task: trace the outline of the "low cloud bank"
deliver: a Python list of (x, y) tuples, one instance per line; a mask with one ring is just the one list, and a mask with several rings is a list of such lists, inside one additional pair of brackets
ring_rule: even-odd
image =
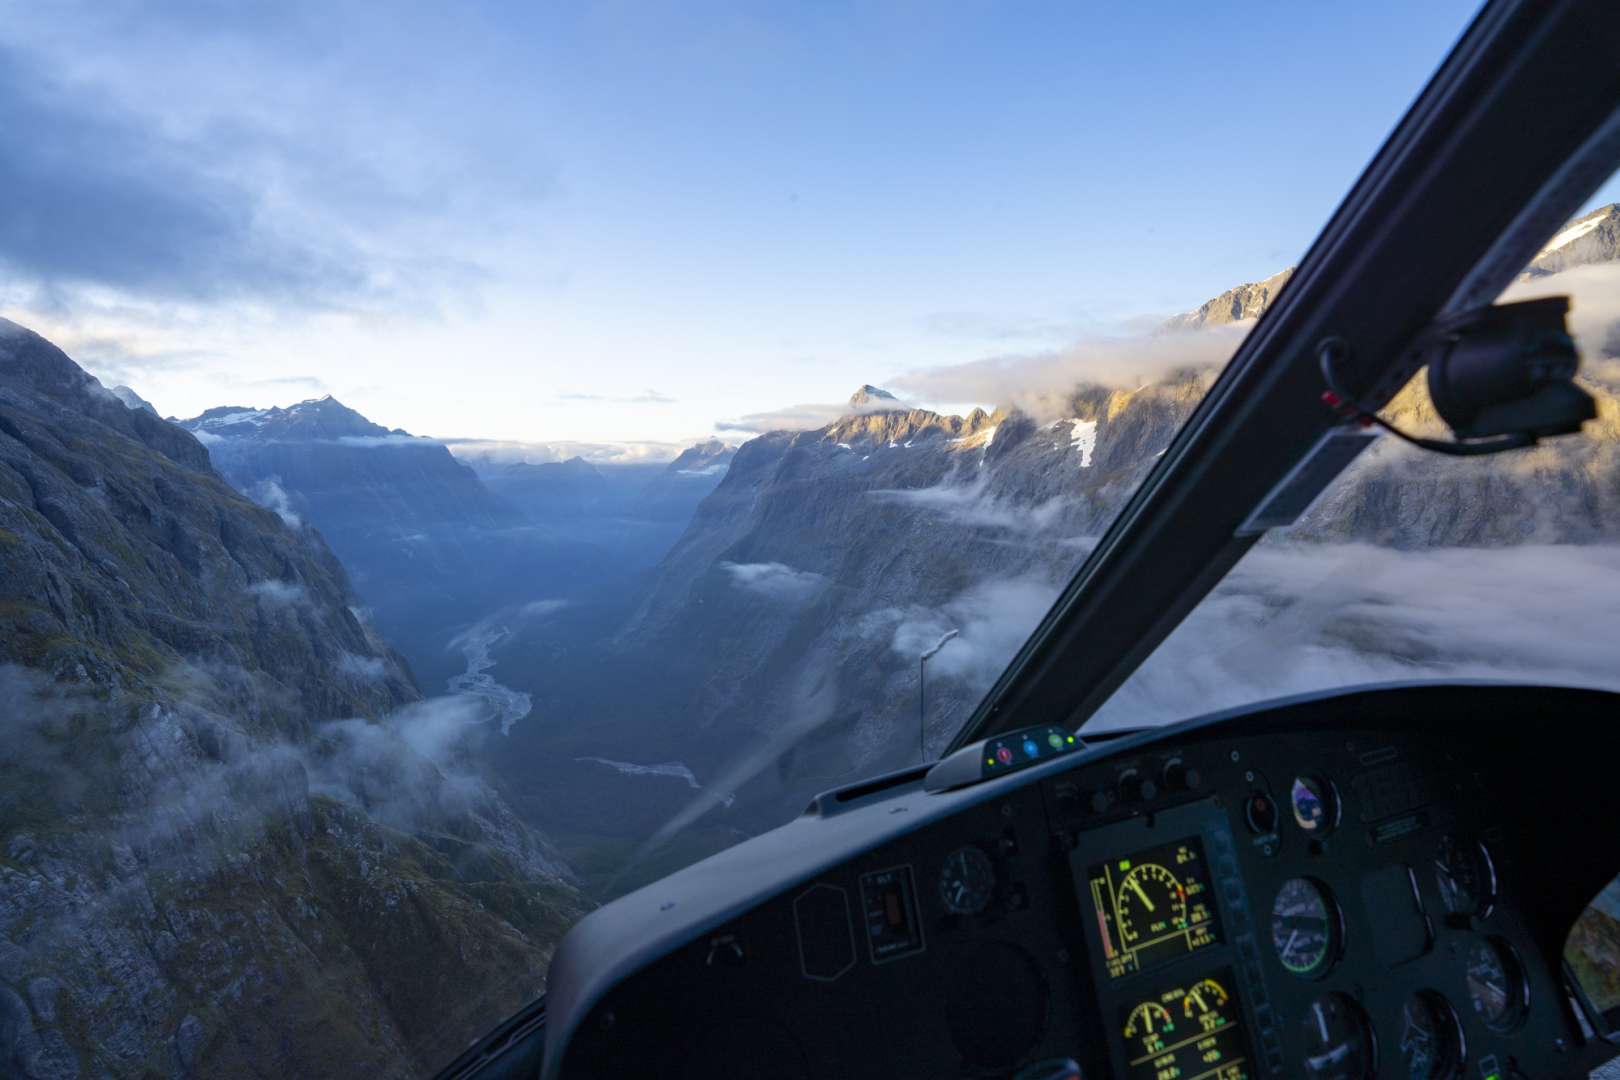
[(988, 481), (980, 476), (967, 483), (945, 483), (926, 488), (904, 489), (877, 489), (868, 493), (869, 497), (930, 512), (957, 526), (999, 529), (1030, 533), (1042, 533), (1051, 529), (1061, 521), (1067, 501), (1061, 497), (1055, 497), (1034, 506), (1025, 506), (1008, 499), (999, 499), (988, 492)]
[(1620, 688), (1613, 644), (1620, 604), (1620, 547), (1526, 546), (1517, 548), (1398, 551), (1363, 545), (1260, 547), (1251, 552), (1100, 711), (1093, 723), (1101, 727), (1159, 723), (1280, 695), (1381, 680), (1432, 678), (1495, 678)]
[(1059, 586), (1040, 577), (1023, 577), (981, 581), (938, 609), (891, 610), (877, 613), (877, 626), (891, 620), (890, 647), (893, 653), (914, 665), (922, 653), (934, 647), (948, 630), (960, 632), (927, 662), (930, 678), (955, 679), (970, 686), (987, 688), (1002, 671), (1059, 594)]

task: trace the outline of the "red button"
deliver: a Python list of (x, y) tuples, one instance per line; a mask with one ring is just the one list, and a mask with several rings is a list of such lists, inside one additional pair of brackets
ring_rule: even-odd
[(1004, 746), (996, 750), (996, 757), (1001, 764), (1008, 764), (1012, 761), (1013, 755), (1012, 751), (1008, 748)]

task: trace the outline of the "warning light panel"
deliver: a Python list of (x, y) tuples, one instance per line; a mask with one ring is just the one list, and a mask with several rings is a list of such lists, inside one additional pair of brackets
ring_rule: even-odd
[(925, 790), (936, 792), (971, 785), (1020, 770), (1029, 766), (1084, 749), (1086, 745), (1064, 726), (1048, 723), (997, 736), (959, 750), (935, 764), (925, 779)]

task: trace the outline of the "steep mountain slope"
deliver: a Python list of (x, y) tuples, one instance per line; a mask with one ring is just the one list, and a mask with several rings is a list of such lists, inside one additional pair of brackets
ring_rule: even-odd
[(1227, 290), (1194, 310), (1174, 317), (1167, 321), (1167, 327), (1176, 330), (1198, 329), (1202, 327), (1228, 324), (1256, 318), (1271, 304), (1292, 275), (1294, 268), (1290, 267), (1258, 282), (1246, 283)]
[(1620, 260), (1620, 204), (1609, 204), (1570, 222), (1553, 237), (1531, 262), (1524, 273), (1524, 278), (1537, 278), (1579, 266)]
[(210, 468), (206, 450), (188, 432), (122, 402), (40, 337), (0, 319), (0, 728), (8, 749), (0, 763), (0, 1072), (7, 1076), (421, 1074), (540, 987), (552, 943), (580, 908), (565, 867), (471, 769), (464, 705), (422, 700), (397, 657), (356, 613), (344, 571), (317, 536), (240, 497)]
[(650, 480), (641, 492), (638, 500), (639, 512), (651, 517), (684, 523), (690, 520), (698, 505), (723, 479), (736, 453), (736, 448), (718, 439), (711, 438), (688, 447)]

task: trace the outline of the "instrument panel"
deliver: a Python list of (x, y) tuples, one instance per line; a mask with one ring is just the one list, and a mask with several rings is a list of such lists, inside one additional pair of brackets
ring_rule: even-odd
[[(780, 864), (783, 849), (814, 857), (815, 839), (839, 834), (848, 851), (771, 896), (714, 918), (614, 980), (570, 1031), (566, 1059), (547, 1057), (555, 1075), (610, 1076), (635, 1068), (666, 1076), (1057, 1076), (1071, 1062), (1087, 1080), (1324, 1080), (1582, 1077), (1608, 1050), (1585, 1032), (1562, 980), (1560, 955), (1569, 925), (1620, 866), (1615, 838), (1576, 843), (1565, 822), (1615, 819), (1615, 791), (1582, 788), (1582, 766), (1560, 757), (1557, 774), (1518, 738), (1472, 725), (1484, 705), (1543, 709), (1558, 694), (1566, 724), (1613, 715), (1614, 698), (1583, 692), (1497, 687), (1422, 687), (1322, 698), (1135, 735), (945, 796), (923, 792), (915, 779), (824, 798), (790, 827), (787, 849), (759, 845), (751, 873)], [(724, 854), (682, 873), (739, 880)], [(604, 920), (602, 941), (654, 917), (650, 906), (619, 925)]]

